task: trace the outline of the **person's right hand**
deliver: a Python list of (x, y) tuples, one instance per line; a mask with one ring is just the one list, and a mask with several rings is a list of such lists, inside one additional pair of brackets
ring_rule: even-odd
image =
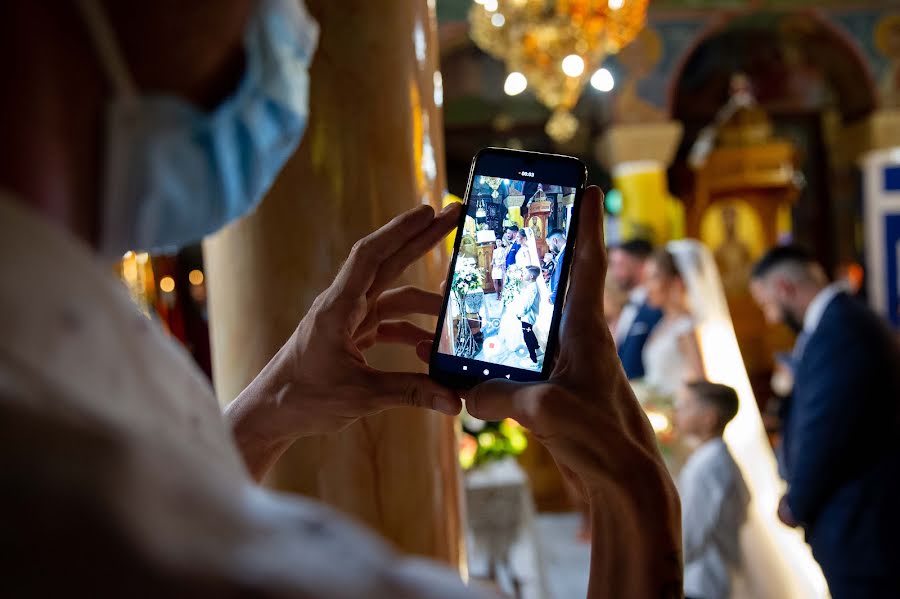
[(565, 476), (582, 492), (592, 508), (594, 539), (592, 555), (591, 596), (679, 596), (681, 580), (680, 506), (676, 491), (658, 449), (654, 433), (623, 372), (603, 311), (603, 295), (607, 264), (602, 232), (602, 194), (597, 187), (589, 187), (583, 196), (571, 281), (560, 329), (559, 349), (554, 369), (548, 381), (539, 383), (517, 383), (499, 379), (485, 382), (464, 394), (468, 413), (489, 422), (511, 417), (525, 426), (550, 451)]

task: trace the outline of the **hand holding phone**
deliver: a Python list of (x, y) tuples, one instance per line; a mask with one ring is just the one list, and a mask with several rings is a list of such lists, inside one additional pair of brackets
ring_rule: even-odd
[(468, 413), (489, 422), (512, 418), (524, 425), (550, 452), (563, 473), (591, 506), (592, 546), (607, 548), (592, 555), (590, 596), (617, 597), (673, 597), (682, 595), (680, 505), (676, 490), (657, 446), (655, 435), (623, 372), (603, 311), (606, 254), (602, 233), (602, 195), (597, 187), (591, 187), (585, 192), (574, 256), (572, 280), (561, 320), (559, 354), (547, 381), (527, 383), (498, 380), (484, 382), (463, 393)]

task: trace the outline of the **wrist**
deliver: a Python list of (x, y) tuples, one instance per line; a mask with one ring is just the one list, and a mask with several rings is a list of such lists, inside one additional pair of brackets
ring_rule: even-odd
[(592, 553), (591, 596), (654, 597), (682, 597), (683, 576), (680, 504), (671, 479), (660, 477), (648, 477), (644, 481), (613, 485), (591, 497), (592, 543), (599, 550)]
[(294, 420), (290, 417), (291, 407), (286, 400), (292, 393), (293, 384), (289, 378), (283, 375), (284, 369), (280, 367), (278, 354), (237, 398), (227, 406), (224, 412), (225, 421), (248, 468), (255, 479), (259, 480), (289, 445), (301, 435), (289, 424)]

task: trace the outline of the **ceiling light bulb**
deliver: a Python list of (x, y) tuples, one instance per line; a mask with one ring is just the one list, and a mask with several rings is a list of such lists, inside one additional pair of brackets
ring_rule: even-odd
[(602, 92), (610, 92), (614, 87), (615, 82), (611, 72), (605, 68), (601, 68), (594, 73), (590, 81), (591, 85), (596, 89)]
[(494, 13), (491, 18), (491, 23), (496, 27), (502, 27), (505, 23), (505, 16), (500, 13)]
[(565, 57), (562, 62), (562, 69), (565, 74), (570, 77), (578, 77), (584, 72), (584, 62), (582, 58), (574, 53)]
[(609, 9), (613, 10), (617, 10), (621, 9), (624, 5), (624, 0), (608, 0), (608, 5)]
[(507, 95), (514, 96), (523, 92), (527, 87), (527, 79), (521, 72), (512, 72), (507, 77), (504, 84), (504, 91)]
[(484, 0), (483, 3), (484, 8), (489, 12), (495, 12), (498, 8), (498, 0)]

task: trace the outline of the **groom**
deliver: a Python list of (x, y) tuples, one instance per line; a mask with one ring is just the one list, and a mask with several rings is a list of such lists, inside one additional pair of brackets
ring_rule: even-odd
[(519, 227), (516, 225), (512, 225), (506, 229), (506, 238), (510, 246), (506, 256), (506, 271), (515, 264), (516, 253), (520, 250), (521, 246), (518, 240)]
[(829, 284), (823, 268), (808, 254), (797, 247), (776, 247), (760, 260), (752, 273), (751, 290), (769, 322), (783, 322), (799, 333), (794, 351), (795, 383), (783, 429), (782, 452), (788, 486), (777, 513), (785, 524), (804, 527), (806, 539), (827, 580), (832, 597), (900, 597), (900, 510), (900, 446), (900, 349), (893, 331), (874, 312), (846, 293), (840, 284)]
[(521, 292), (522, 312), (518, 317), (522, 324), (523, 337), (529, 352), (531, 363), (538, 364), (537, 351), (540, 346), (533, 329), (540, 309), (540, 298), (537, 287), (536, 280), (542, 274), (537, 266), (527, 266), (525, 276), (525, 285)]
[(565, 231), (557, 228), (552, 230), (547, 237), (547, 242), (550, 249), (554, 256), (554, 263), (555, 267), (550, 277), (550, 291), (549, 302), (554, 304), (559, 290), (559, 282), (562, 269), (562, 263), (564, 259), (565, 249), (567, 237)]

